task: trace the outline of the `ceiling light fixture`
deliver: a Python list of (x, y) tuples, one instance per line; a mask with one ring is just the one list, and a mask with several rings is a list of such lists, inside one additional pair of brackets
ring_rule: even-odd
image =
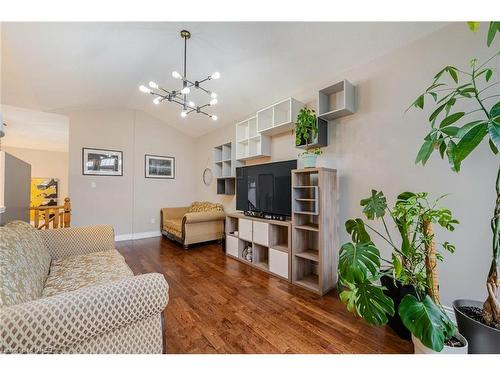
[[(156, 96), (152, 103), (159, 104), (166, 100), (166, 101), (176, 103), (182, 106), (181, 117), (185, 118), (189, 114), (194, 112), (203, 114), (216, 121), (218, 117), (204, 111), (205, 107), (214, 106), (218, 102), (216, 93), (205, 89), (200, 85), (203, 83), (210, 80), (220, 79), (220, 73), (216, 72), (199, 81), (192, 81), (187, 78), (187, 65), (186, 61), (187, 41), (191, 36), (190, 32), (186, 30), (182, 30), (180, 33), (181, 38), (184, 39), (184, 56), (183, 75), (174, 70), (172, 73), (172, 78), (182, 80), (182, 87), (181, 89), (169, 91), (161, 87), (153, 81), (149, 81), (149, 87), (143, 85), (139, 86), (139, 90), (144, 93), (150, 94)], [(209, 95), (211, 99), (207, 104), (200, 106), (196, 106), (194, 102), (188, 99), (188, 96), (191, 92), (191, 88), (202, 91)]]

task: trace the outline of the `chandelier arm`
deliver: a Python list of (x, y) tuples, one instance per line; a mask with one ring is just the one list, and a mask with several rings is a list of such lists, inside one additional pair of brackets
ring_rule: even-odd
[(200, 110), (199, 113), (201, 113), (209, 117), (211, 117), (213, 116), (205, 112)]
[(198, 84), (200, 84), (209, 80), (211, 80), (211, 78), (209, 75), (208, 77), (202, 80), (198, 81)]
[(200, 86), (197, 87), (206, 93), (210, 95), (211, 93), (211, 92)]

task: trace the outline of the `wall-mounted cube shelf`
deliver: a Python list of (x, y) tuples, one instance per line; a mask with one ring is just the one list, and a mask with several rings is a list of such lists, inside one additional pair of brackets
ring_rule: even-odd
[(217, 194), (234, 195), (235, 193), (235, 169), (242, 164), (236, 160), (235, 156), (236, 150), (232, 142), (229, 142), (215, 147), (213, 152), (214, 164), (214, 176), (217, 181)]
[(319, 91), (318, 96), (318, 117), (327, 121), (332, 120), (352, 114), (355, 112), (355, 88), (348, 80), (343, 80)]
[(263, 109), (257, 112), (257, 131), (262, 134), (269, 135), (274, 135), (286, 132), (292, 130), (294, 127), (299, 110), (304, 107), (304, 104), (293, 98), (288, 98), (284, 100)]
[(257, 118), (256, 116), (236, 124), (236, 151), (235, 156), (236, 160), (244, 160), (266, 156), (270, 156), (270, 141), (268, 136), (259, 134), (257, 126)]

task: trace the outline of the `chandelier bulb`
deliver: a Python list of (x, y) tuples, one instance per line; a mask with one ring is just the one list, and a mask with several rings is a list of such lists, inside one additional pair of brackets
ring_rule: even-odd
[(153, 81), (150, 81), (149, 83), (149, 87), (154, 89), (158, 89), (159, 88), (158, 84)]
[(158, 97), (154, 99), (153, 102), (153, 103), (157, 105), (158, 104), (160, 104), (161, 100), (161, 99), (162, 98)]
[(149, 88), (143, 85), (141, 85), (140, 87), (139, 85), (139, 90), (144, 93), (149, 93), (152, 91)]
[(210, 105), (212, 105), (212, 106), (217, 104), (218, 102), (219, 101), (215, 98), (211, 100), (210, 101)]
[(184, 87), (181, 91), (181, 93), (185, 95), (190, 93), (190, 91), (189, 87), (185, 86), (187, 87)]
[(195, 103), (193, 101), (189, 101), (188, 104), (190, 107), (196, 107)]
[(220, 74), (219, 72), (215, 72), (209, 77), (212, 79), (218, 79), (220, 78)]
[(176, 79), (181, 79), (182, 77), (177, 71), (173, 71), (172, 73), (172, 77)]
[(182, 111), (180, 115), (181, 115), (182, 118), (185, 118), (187, 116), (187, 112), (186, 111)]
[(215, 92), (211, 92), (210, 96), (212, 96), (210, 97), (214, 99), (217, 98), (217, 94)]
[(212, 115), (211, 117), (213, 121), (217, 121), (218, 117), (216, 115)]

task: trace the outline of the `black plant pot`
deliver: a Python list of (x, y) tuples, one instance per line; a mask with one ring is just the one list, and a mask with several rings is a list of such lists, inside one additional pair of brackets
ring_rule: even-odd
[(411, 333), (404, 325), (398, 313), (398, 309), (401, 302), (404, 296), (410, 294), (416, 296), (416, 293), (414, 287), (410, 285), (403, 285), (399, 282), (388, 276), (385, 275), (381, 277), (381, 283), (386, 289), (384, 292), (387, 296), (393, 300), (394, 304), (395, 313), (393, 317), (388, 316), (389, 321), (388, 324), (397, 334), (401, 338), (407, 340), (411, 340)]
[(459, 331), (467, 340), (469, 344), (468, 349), (468, 354), (500, 354), (500, 330), (488, 326), (471, 318), (460, 311), (459, 308), (465, 306), (470, 306), (477, 307), (482, 309), (483, 303), (478, 301), (461, 299), (453, 301), (453, 307), (455, 314)]

